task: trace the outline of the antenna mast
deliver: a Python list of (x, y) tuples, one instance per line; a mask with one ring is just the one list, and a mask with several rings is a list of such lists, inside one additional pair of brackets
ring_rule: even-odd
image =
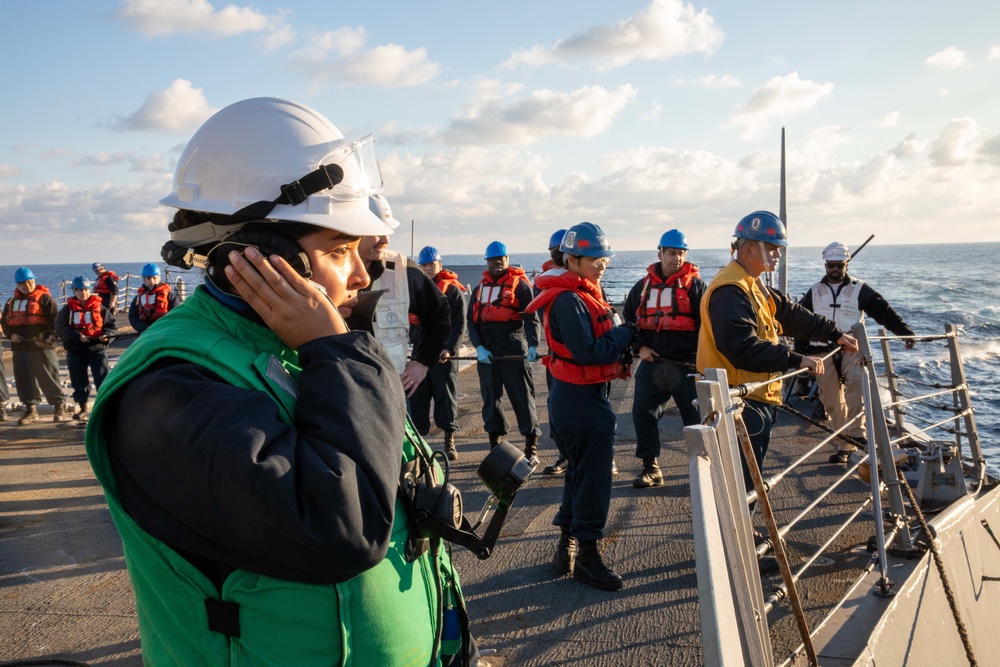
[[(788, 235), (788, 227), (786, 205), (785, 132), (785, 128), (782, 126), (781, 135), (780, 181), (780, 187), (779, 218), (784, 226), (786, 231), (786, 238)], [(786, 248), (780, 260), (777, 272), (777, 283), (776, 288), (783, 293), (787, 295), (788, 285), (788, 249)]]

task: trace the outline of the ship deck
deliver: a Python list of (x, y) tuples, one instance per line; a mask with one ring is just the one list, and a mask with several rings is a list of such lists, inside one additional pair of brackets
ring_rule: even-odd
[[(616, 460), (620, 473), (615, 479), (603, 554), (625, 580), (624, 591), (609, 592), (592, 589), (568, 577), (555, 578), (551, 562), (558, 531), (551, 524), (561, 496), (562, 476), (533, 475), (519, 492), (491, 558), (482, 562), (461, 547), (453, 548), (473, 626), (487, 665), (690, 665), (703, 663), (685, 444), (679, 416), (673, 408), (661, 421), (663, 487), (637, 490), (631, 484), (640, 469), (630, 414), (633, 382), (615, 383), (611, 399), (618, 418)], [(53, 657), (96, 665), (141, 665), (134, 601), (116, 531), (84, 453), (83, 430), (51, 424), (43, 410), (41, 421), (20, 428), (13, 419), (0, 424), (0, 639), (0, 658), (7, 660)], [(460, 372), (460, 425), (457, 440), (461, 460), (452, 464), (452, 482), (462, 490), (466, 515), (475, 516), (488, 496), (474, 471), (489, 448), (482, 426), (478, 376), (472, 363)], [(863, 546), (872, 532), (869, 524), (850, 527), (820, 562), (821, 576), (802, 585), (799, 593), (809, 614), (838, 600), (870, 556)], [(771, 495), (780, 524), (785, 522), (844, 472), (844, 467), (825, 462), (832, 448), (819, 453)], [(826, 538), (820, 534), (842, 520), (866, 492), (860, 480), (837, 502), (788, 536), (787, 545), (793, 569)], [(783, 467), (827, 434), (809, 423), (783, 412), (775, 429), (764, 475)], [(779, 662), (799, 643), (792, 617), (786, 609), (777, 609), (770, 617), (774, 653)], [(534, 364), (539, 419), (544, 432), (540, 442), (542, 465), (556, 459), (555, 448), (548, 436), (544, 368)], [(511, 443), (523, 445), (508, 409)], [(765, 595), (781, 581), (777, 576), (764, 578)], [(441, 434), (434, 428), (427, 440), (440, 447)]]

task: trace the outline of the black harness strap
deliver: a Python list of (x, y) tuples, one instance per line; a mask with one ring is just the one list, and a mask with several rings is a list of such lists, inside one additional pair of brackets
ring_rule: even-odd
[(239, 607), (238, 603), (228, 602), (212, 598), (205, 598), (205, 605), (208, 618), (208, 626), (211, 631), (218, 632), (231, 637), (240, 637)]

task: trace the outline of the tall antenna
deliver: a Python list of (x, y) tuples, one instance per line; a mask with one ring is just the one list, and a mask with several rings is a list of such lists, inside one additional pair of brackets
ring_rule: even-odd
[[(782, 126), (781, 135), (780, 179), (780, 185), (779, 218), (784, 226), (786, 231), (786, 238), (788, 235), (788, 228), (786, 204), (786, 174), (785, 151), (785, 128)], [(777, 289), (787, 295), (788, 285), (788, 254), (787, 247), (780, 260), (777, 273)]]

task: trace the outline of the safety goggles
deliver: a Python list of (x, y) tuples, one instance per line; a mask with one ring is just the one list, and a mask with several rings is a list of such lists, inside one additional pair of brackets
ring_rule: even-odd
[(338, 164), (344, 172), (343, 179), (336, 185), (329, 189), (328, 196), (337, 201), (346, 202), (380, 194), (384, 186), (379, 165), (375, 156), (374, 135), (369, 135), (338, 148), (322, 161), (327, 164)]

